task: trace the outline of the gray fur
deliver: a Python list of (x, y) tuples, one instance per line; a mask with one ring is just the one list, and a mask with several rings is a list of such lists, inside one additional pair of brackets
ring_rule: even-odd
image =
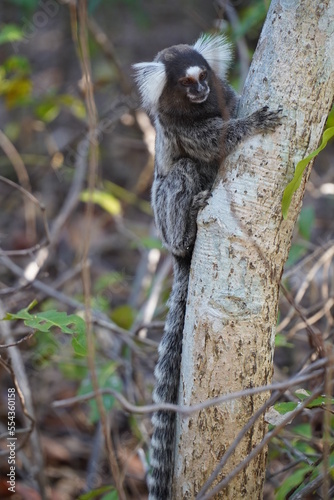
[[(222, 161), (245, 137), (267, 130), (272, 130), (279, 124), (279, 112), (271, 112), (265, 107), (245, 118), (236, 118), (238, 96), (222, 77), (230, 61), (230, 47), (222, 37), (201, 38), (194, 46), (182, 45), (174, 46), (164, 50), (157, 55), (154, 63), (142, 63), (135, 66), (136, 75), (143, 102), (152, 117), (156, 130), (156, 153), (154, 179), (152, 189), (152, 204), (157, 228), (164, 244), (174, 257), (174, 279), (164, 333), (159, 349), (159, 359), (155, 370), (156, 382), (153, 398), (155, 402), (177, 403), (182, 347), (182, 340), (191, 258), (197, 231), (196, 221), (198, 212), (205, 204)], [(172, 481), (175, 441), (175, 413), (159, 411), (153, 417), (154, 431), (151, 444), (151, 461), (152, 471), (149, 480), (149, 500), (170, 500), (172, 496)], [(185, 77), (188, 68), (195, 68), (203, 70), (197, 81)], [(193, 102), (197, 98), (205, 101), (200, 103)], [(149, 90), (152, 96), (146, 95)]]

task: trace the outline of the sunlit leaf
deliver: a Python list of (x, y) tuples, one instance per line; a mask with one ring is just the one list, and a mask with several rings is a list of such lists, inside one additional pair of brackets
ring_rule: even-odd
[(6, 105), (9, 109), (15, 107), (13, 106), (21, 105), (28, 101), (28, 98), (30, 98), (32, 90), (32, 83), (30, 79), (24, 76), (18, 76), (10, 79), (0, 80), (0, 95), (3, 94), (4, 96)]
[(83, 119), (86, 115), (86, 109), (84, 104), (83, 101), (74, 96), (70, 94), (60, 94), (62, 95), (58, 96), (57, 102), (62, 105), (67, 107), (73, 114), (75, 116), (80, 119)]
[(135, 206), (139, 208), (143, 212), (147, 214), (152, 215), (152, 210), (151, 206), (149, 202), (140, 198), (134, 193), (110, 181), (105, 181), (104, 183), (108, 191), (118, 199), (127, 203)]
[(83, 191), (80, 197), (81, 201), (87, 202), (91, 200), (94, 203), (98, 205), (106, 211), (112, 215), (119, 215), (121, 212), (121, 205), (119, 201), (112, 195), (104, 191), (94, 190), (91, 194), (87, 191)]
[(39, 119), (48, 123), (54, 120), (59, 114), (60, 110), (60, 106), (55, 102), (47, 101), (49, 102), (44, 102), (36, 106), (35, 110), (36, 114)]
[(0, 44), (11, 43), (19, 41), (23, 38), (24, 35), (22, 29), (18, 26), (10, 23), (5, 25), (0, 28)]

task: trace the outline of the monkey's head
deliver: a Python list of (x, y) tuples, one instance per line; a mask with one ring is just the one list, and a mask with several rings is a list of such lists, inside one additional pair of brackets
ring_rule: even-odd
[(208, 100), (212, 91), (215, 77), (224, 79), (231, 57), (231, 49), (229, 44), (223, 36), (208, 36), (202, 35), (194, 45), (176, 45), (159, 52), (153, 62), (134, 64), (136, 79), (142, 99), (144, 108), (154, 113), (162, 106), (171, 110), (183, 110), (190, 106), (201, 106)]

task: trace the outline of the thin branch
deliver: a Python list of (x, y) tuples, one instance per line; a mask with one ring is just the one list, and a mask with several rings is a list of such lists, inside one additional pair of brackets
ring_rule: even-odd
[[(112, 332), (121, 336), (121, 340), (132, 349), (136, 351), (139, 356), (144, 356), (141, 350), (139, 350), (136, 344), (137, 342), (146, 346), (156, 348), (158, 344), (148, 339), (142, 339), (136, 338), (136, 342), (129, 336), (129, 332), (127, 330), (123, 329), (110, 320), (105, 314), (98, 310), (93, 310), (92, 313), (94, 322), (98, 325), (111, 331)], [(84, 304), (61, 292), (56, 290), (51, 286), (44, 283), (36, 279), (24, 286), (30, 285), (34, 288), (64, 304), (76, 310), (80, 311), (84, 311)], [(24, 271), (10, 259), (6, 256), (0, 254), (0, 263), (4, 264), (9, 269), (17, 276), (23, 278), (24, 274)], [(152, 325), (141, 325), (141, 328), (149, 327)]]
[(45, 205), (38, 200), (34, 195), (25, 188), (10, 180), (0, 175), (0, 181), (4, 183), (21, 192), (23, 196), (27, 198), (36, 206), (40, 209), (42, 216), (43, 224), (45, 233), (46, 241), (37, 244), (33, 246), (23, 250), (9, 250), (5, 251), (0, 249), (0, 253), (2, 254), (14, 256), (24, 255), (28, 255), (43, 247), (48, 244), (50, 240), (50, 236), (47, 218)]
[(288, 291), (285, 286), (281, 282), (280, 287), (285, 297), (305, 323), (305, 327), (308, 333), (309, 337), (310, 345), (315, 348), (318, 352), (320, 357), (324, 357), (326, 354), (324, 345), (322, 337), (315, 332), (311, 326), (308, 320), (301, 310), (296, 301)]
[(14, 342), (7, 344), (0, 344), (0, 349), (6, 349), (10, 347), (16, 346), (28, 340), (34, 336), (36, 332), (34, 331), (33, 331), (22, 338)]
[[(21, 185), (26, 191), (31, 193), (32, 190), (27, 170), (21, 156), (13, 144), (5, 134), (0, 129), (0, 146), (3, 150), (10, 161), (15, 170), (17, 176)], [(32, 205), (29, 204), (25, 198), (24, 203), (25, 207), (26, 229), (26, 234), (27, 238), (33, 241), (36, 239), (36, 226), (35, 211)]]
[[(145, 414), (163, 410), (168, 410), (178, 413), (187, 417), (192, 414), (212, 406), (218, 405), (236, 399), (274, 390), (286, 390), (305, 381), (313, 379), (317, 376), (323, 374), (323, 367), (327, 364), (327, 359), (322, 359), (309, 367), (303, 375), (296, 376), (292, 379), (287, 381), (249, 389), (209, 399), (201, 403), (190, 405), (178, 405), (166, 403), (138, 406), (132, 404), (128, 401), (119, 393), (109, 388), (103, 389), (99, 389), (99, 394), (109, 394), (115, 397), (123, 407), (127, 411), (138, 414)], [(95, 398), (95, 393), (92, 392), (85, 395), (66, 399), (56, 401), (51, 405), (56, 408), (69, 406)]]
[(321, 385), (306, 399), (297, 406), (296, 409), (289, 413), (285, 419), (264, 437), (262, 441), (254, 448), (252, 450), (233, 470), (208, 493), (203, 496), (199, 494), (195, 500), (208, 500), (212, 498), (222, 490), (227, 487), (228, 483), (246, 467), (250, 461), (254, 459), (270, 441), (274, 437), (293, 419), (297, 417), (313, 400), (321, 394), (323, 390), (323, 386)]
[(111, 41), (96, 20), (90, 17), (87, 21), (88, 28), (90, 32), (93, 36), (95, 40), (102, 50), (107, 59), (111, 61), (116, 68), (119, 76), (119, 81), (121, 89), (124, 94), (128, 94), (132, 91), (132, 86), (127, 76), (124, 72), (118, 59), (114, 46)]
[(73, 39), (76, 47), (85, 86), (85, 101), (88, 115), (90, 142), (90, 154), (89, 159), (88, 182), (89, 199), (86, 205), (85, 224), (86, 222), (86, 234), (83, 241), (82, 262), (82, 277), (84, 293), (86, 330), (88, 354), (87, 360), (97, 403), (100, 415), (103, 432), (108, 453), (109, 463), (118, 493), (121, 500), (126, 498), (123, 488), (115, 451), (112, 445), (109, 421), (106, 412), (101, 394), (99, 394), (99, 385), (96, 373), (95, 354), (95, 346), (92, 328), (91, 289), (91, 284), (90, 269), (87, 264), (88, 260), (88, 254), (90, 247), (90, 240), (93, 221), (94, 207), (92, 197), (95, 186), (95, 180), (97, 171), (98, 159), (98, 143), (95, 136), (97, 128), (97, 112), (94, 98), (88, 46), (87, 27), (88, 18), (87, 13), (87, 4), (86, 0), (79, 0), (76, 10), (73, 6), (70, 10), (72, 23), (71, 23)]

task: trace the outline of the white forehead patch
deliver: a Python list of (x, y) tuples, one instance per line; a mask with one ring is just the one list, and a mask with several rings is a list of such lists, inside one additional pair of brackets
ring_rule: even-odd
[(199, 80), (199, 77), (200, 75), (203, 71), (203, 69), (197, 66), (192, 66), (186, 69), (186, 77), (195, 78), (193, 79)]

